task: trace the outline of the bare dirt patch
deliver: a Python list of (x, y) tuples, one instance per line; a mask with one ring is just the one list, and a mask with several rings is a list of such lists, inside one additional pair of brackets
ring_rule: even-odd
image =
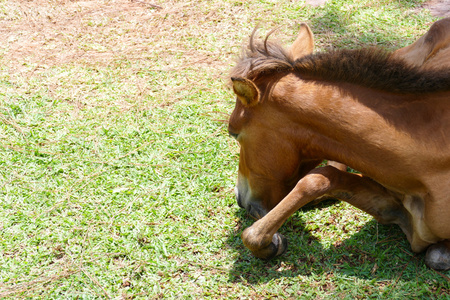
[(430, 11), (433, 16), (440, 17), (450, 17), (450, 0), (433, 0), (426, 2), (423, 7), (426, 9), (430, 10)]
[[(46, 1), (42, 0), (29, 1), (19, 0), (0, 2), (0, 41), (0, 55), (4, 61), (9, 63), (12, 69), (20, 69), (22, 64), (36, 64), (40, 66), (52, 66), (70, 63), (109, 63), (120, 60), (134, 61), (139, 60), (151, 61), (156, 69), (171, 70), (189, 65), (204, 66), (223, 63), (235, 49), (230, 49), (237, 44), (220, 45), (221, 37), (217, 35), (214, 40), (204, 40), (205, 45), (188, 45), (196, 36), (202, 36), (202, 31), (218, 29), (217, 33), (221, 32), (221, 21), (225, 16), (234, 20), (242, 8), (230, 6), (225, 10), (213, 7), (203, 8), (192, 1), (178, 2), (174, 1), (144, 0), (77, 1), (61, 0)], [(431, 0), (422, 7), (440, 16), (450, 16), (450, 0)], [(306, 0), (307, 5), (319, 6), (325, 4), (327, 0)], [(235, 19), (240, 23), (246, 23), (247, 19)], [(207, 28), (202, 25), (207, 23)]]
[(207, 63), (215, 60), (214, 54), (206, 51), (186, 51), (186, 43), (190, 36), (201, 34), (201, 30), (187, 25), (200, 23), (214, 18), (214, 11), (199, 17), (201, 13), (193, 14), (197, 9), (195, 2), (187, 2), (180, 3), (169, 1), (128, 0), (94, 1), (45, 1), (41, 0), (31, 1), (7, 1), (0, 4), (0, 41), (0, 55), (15, 68), (23, 64), (35, 64), (52, 66), (74, 62), (87, 63), (108, 63), (124, 59), (128, 61), (145, 60), (153, 60), (158, 67), (170, 69), (198, 62)]
[[(423, 6), (424, 9), (426, 9), (430, 10), (431, 14), (436, 17), (450, 17), (450, 0), (430, 0), (432, 1), (427, 1)], [(320, 6), (325, 4), (328, 0), (305, 0), (306, 4), (313, 6)]]
[[(19, 1), (3, 3), (6, 10), (15, 12), (15, 18), (5, 18), (0, 21), (0, 39), (7, 42), (0, 46), (6, 58), (14, 61), (21, 60), (43, 64), (65, 63), (82, 58), (106, 60), (136, 51), (135, 39), (138, 34), (143, 39), (154, 34), (147, 31), (149, 27), (144, 27), (139, 25), (154, 18), (155, 9), (150, 9), (140, 2), (120, 1), (103, 2), (91, 1), (82, 1), (58, 3), (51, 1)], [(125, 16), (133, 16), (134, 20), (123, 21)]]

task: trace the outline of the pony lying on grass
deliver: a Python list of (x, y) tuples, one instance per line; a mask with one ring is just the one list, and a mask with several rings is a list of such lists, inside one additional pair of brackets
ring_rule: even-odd
[[(427, 251), (425, 261), (432, 269), (445, 270), (450, 268), (450, 68), (438, 61), (450, 61), (450, 52), (437, 41), (413, 45), (393, 53), (375, 49), (343, 50), (313, 54), (313, 36), (307, 24), (302, 24), (298, 37), (288, 50), (266, 39), (264, 43), (255, 43), (252, 34), (248, 51), (243, 54), (232, 72), (233, 89), (237, 97), (236, 105), (229, 121), (228, 132), (240, 143), (240, 156), (236, 195), (238, 204), (258, 220), (241, 234), (244, 244), (257, 257), (268, 259), (283, 253), (287, 247), (287, 239), (277, 232), (286, 219), (301, 207), (319, 197), (330, 196), (347, 202), (372, 215), (381, 223), (397, 223), (406, 235), (414, 252)], [(325, 159), (335, 161), (360, 171), (363, 175), (352, 174), (330, 166), (315, 168)], [(425, 58), (419, 63), (413, 63), (418, 58)], [(426, 51), (418, 51), (421, 47), (428, 47)]]

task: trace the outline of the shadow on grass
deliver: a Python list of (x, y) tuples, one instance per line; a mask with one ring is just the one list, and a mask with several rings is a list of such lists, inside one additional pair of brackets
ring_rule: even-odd
[[(382, 225), (373, 220), (368, 222), (355, 234), (351, 237), (326, 248), (321, 243), (313, 234), (305, 229), (305, 223), (296, 213), (278, 231), (288, 239), (288, 249), (286, 253), (270, 261), (261, 260), (252, 256), (249, 250), (244, 247), (240, 238), (242, 230), (254, 223), (242, 209), (235, 214), (240, 220), (236, 230), (230, 233), (227, 244), (239, 253), (229, 274), (229, 282), (236, 282), (244, 281), (250, 284), (265, 283), (277, 278), (291, 278), (299, 276), (319, 276), (333, 273), (348, 278), (355, 278), (367, 280), (398, 282), (398, 280), (415, 282), (420, 281), (433, 281), (436, 286), (449, 290), (450, 284), (442, 276), (425, 266), (422, 254), (416, 254), (412, 252), (405, 236), (397, 225)], [(305, 210), (326, 209), (335, 202), (328, 202)]]
[[(415, 41), (414, 36), (408, 41), (406, 37), (402, 27), (408, 27), (408, 23), (400, 25), (399, 30), (394, 31), (390, 30), (386, 30), (391, 25), (385, 26), (391, 22), (395, 22), (395, 16), (393, 20), (389, 20), (390, 15), (383, 15), (373, 18), (360, 15), (363, 10), (351, 6), (343, 11), (341, 3), (329, 1), (326, 5), (315, 13), (308, 22), (311, 27), (314, 34), (319, 35), (324, 34), (328, 36), (330, 33), (333, 37), (325, 46), (328, 48), (355, 48), (375, 46), (379, 46), (384, 47), (388, 50), (393, 50), (411, 43)], [(407, 0), (401, 0), (396, 2), (401, 10), (407, 10), (416, 11), (415, 15), (411, 12), (411, 16), (416, 15), (424, 1), (416, 0), (409, 1)], [(356, 21), (359, 26), (354, 26)]]

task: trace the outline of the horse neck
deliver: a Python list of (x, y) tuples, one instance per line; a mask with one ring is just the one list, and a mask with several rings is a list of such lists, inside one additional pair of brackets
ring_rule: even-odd
[[(302, 133), (296, 141), (303, 156), (340, 161), (362, 171), (368, 166), (376, 165), (389, 168), (401, 159), (409, 159), (408, 155), (417, 152), (417, 142), (420, 138), (429, 139), (430, 128), (439, 126), (449, 128), (450, 124), (443, 125), (437, 123), (430, 117), (443, 112), (438, 112), (438, 107), (444, 107), (448, 94), (441, 94), (432, 106), (426, 98), (421, 101), (413, 101), (404, 95), (400, 95), (344, 84), (332, 84), (314, 81), (300, 81), (294, 74), (279, 82), (280, 86), (290, 93), (282, 96), (283, 100), (291, 119)], [(440, 143), (447, 143), (446, 148), (449, 142), (446, 137), (442, 137)], [(448, 113), (448, 109), (442, 109)]]

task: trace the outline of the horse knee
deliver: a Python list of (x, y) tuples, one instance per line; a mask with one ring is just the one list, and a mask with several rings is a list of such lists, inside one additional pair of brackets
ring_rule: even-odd
[(450, 240), (446, 240), (430, 246), (427, 250), (425, 257), (425, 262), (427, 266), (433, 269), (443, 271), (450, 269)]

